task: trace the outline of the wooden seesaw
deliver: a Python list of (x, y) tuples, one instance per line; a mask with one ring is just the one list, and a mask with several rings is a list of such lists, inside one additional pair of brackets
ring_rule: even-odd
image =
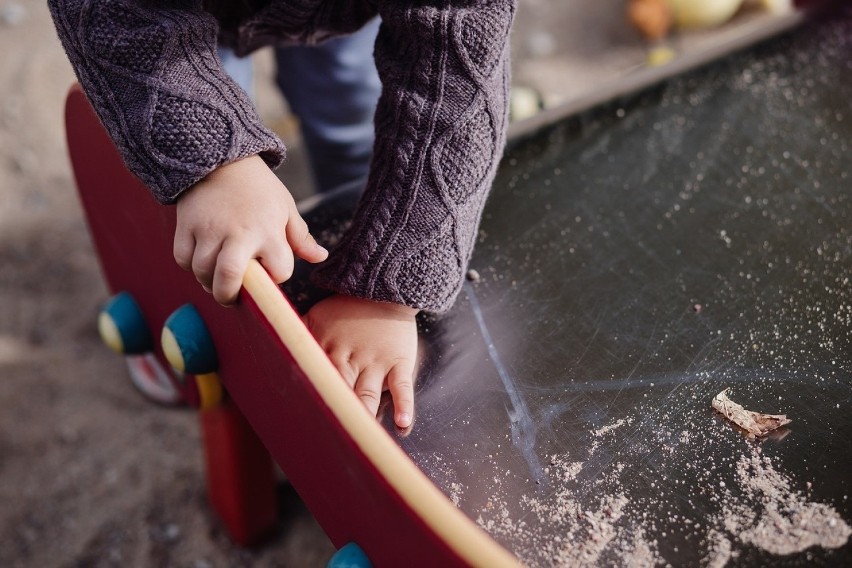
[[(175, 209), (158, 205), (140, 181), (130, 174), (79, 87), (73, 87), (67, 97), (66, 112), (68, 147), (78, 188), (106, 282), (114, 295), (101, 316), (100, 327), (108, 344), (127, 355), (146, 356), (162, 365), (177, 368), (170, 376), (182, 398), (200, 407), (206, 458), (208, 491), (212, 505), (237, 544), (250, 545), (263, 536), (275, 521), (275, 476), (270, 456), (277, 463), (340, 552), (329, 565), (422, 566), (514, 566), (518, 561), (454, 506), (415, 465), (369, 414), (314, 340), (283, 293), (256, 261), (248, 267), (238, 304), (229, 310), (220, 306), (171, 257), (175, 223)], [(163, 342), (152, 340), (162, 329)]]

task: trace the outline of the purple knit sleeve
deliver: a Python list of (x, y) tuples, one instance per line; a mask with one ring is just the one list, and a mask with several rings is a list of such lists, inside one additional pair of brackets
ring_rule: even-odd
[(376, 114), (376, 144), (366, 192), (358, 207), (352, 226), (324, 265), (313, 275), (316, 283), (339, 293), (401, 304), (433, 312), (447, 311), (459, 292), (475, 240), (482, 211), (505, 141), (509, 81), (508, 36), (515, 9), (515, 0), (411, 1), (389, 0), (378, 4), (383, 22), (374, 53), (384, 90)]
[(201, 9), (201, 1), (158, 3), (181, 8), (156, 8), (154, 3), (141, 0), (49, 0), (48, 4), (61, 41), (83, 88), (130, 170), (148, 186), (158, 201), (168, 203), (220, 165), (258, 153), (272, 168), (284, 158), (284, 147), (280, 140), (262, 125), (252, 104), (244, 93), (222, 70), (216, 52), (217, 21)]

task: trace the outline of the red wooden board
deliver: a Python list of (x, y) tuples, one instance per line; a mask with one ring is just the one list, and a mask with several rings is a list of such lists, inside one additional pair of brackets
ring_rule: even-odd
[[(434, 515), (428, 522), (415, 508), (437, 509), (450, 518), (462, 514), (437, 501), (423, 504), (400, 494), (398, 480), (389, 481), (353, 438), (299, 366), (256, 301), (244, 289), (237, 307), (227, 309), (217, 305), (190, 274), (181, 270), (172, 259), (172, 240), (175, 224), (175, 209), (158, 205), (143, 186), (125, 167), (82, 92), (75, 87), (68, 96), (66, 116), (69, 149), (79, 191), (106, 280), (112, 292), (127, 291), (137, 299), (155, 338), (169, 314), (188, 301), (196, 307), (208, 326), (218, 351), (220, 377), (229, 394), (336, 546), (356, 541), (376, 566), (445, 566), (504, 563), (512, 558), (466, 519), (478, 549), (464, 551), (465, 546), (453, 545)], [(408, 459), (395, 445), (388, 452), (391, 459)], [(389, 436), (376, 423), (367, 436)], [(426, 490), (422, 500), (436, 499), (433, 492)], [(353, 394), (352, 404), (360, 404)]]

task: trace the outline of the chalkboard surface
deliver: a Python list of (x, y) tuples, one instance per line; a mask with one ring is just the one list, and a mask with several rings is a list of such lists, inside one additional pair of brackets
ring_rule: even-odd
[[(852, 565), (852, 264), (852, 11), (845, 16), (809, 25), (791, 35), (678, 78), (650, 92), (565, 121), (513, 145), (504, 160), (485, 212), (469, 279), (450, 314), (421, 321), (423, 363), (417, 386), (415, 427), (405, 436), (395, 433), (387, 410), (380, 417), (407, 453), (458, 506), (528, 565), (646, 565), (757, 566)], [(711, 399), (727, 388), (729, 397), (752, 411), (787, 415), (793, 423), (761, 441), (751, 441), (711, 409)], [(324, 242), (336, 237), (357, 200), (357, 186), (327, 198), (305, 218)], [(302, 273), (288, 284), (288, 293), (304, 308), (315, 296)]]
[[(514, 145), (505, 158), (486, 210), (471, 268), (475, 270), (450, 315), (423, 323), (425, 363), (418, 384), (416, 425), (399, 443), (456, 504), (523, 560), (533, 565), (669, 563), (673, 565), (851, 565), (852, 481), (852, 65), (852, 16), (803, 27), (799, 32), (672, 81), (654, 91), (565, 122)], [(752, 410), (789, 416), (790, 427), (761, 442), (750, 441), (710, 409), (711, 398), (728, 387), (732, 399)]]

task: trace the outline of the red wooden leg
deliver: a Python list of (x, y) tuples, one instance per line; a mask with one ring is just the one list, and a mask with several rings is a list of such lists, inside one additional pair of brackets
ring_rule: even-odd
[(249, 546), (256, 543), (269, 533), (276, 521), (277, 514), (275, 469), (270, 455), (235, 405), (229, 399), (220, 404), (200, 413), (205, 456), (208, 493), (212, 507), (222, 520), (234, 542), (242, 546)]

